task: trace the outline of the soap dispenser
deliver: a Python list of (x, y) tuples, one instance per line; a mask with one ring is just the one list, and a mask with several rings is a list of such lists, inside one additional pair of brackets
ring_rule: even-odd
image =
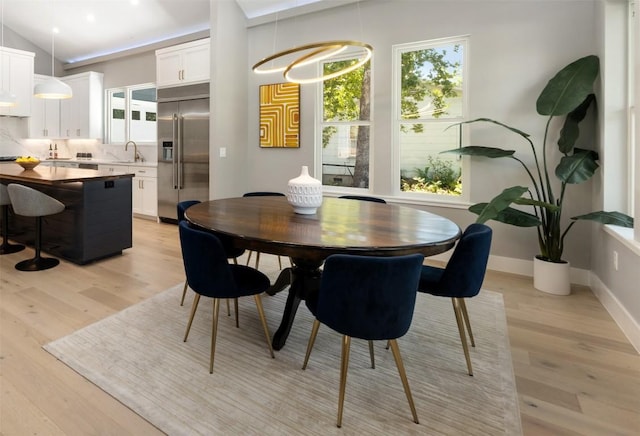
[(54, 144), (54, 159), (57, 159), (58, 157), (58, 153), (57, 144), (58, 143)]
[(50, 142), (49, 148), (49, 152), (48, 157), (49, 159), (53, 159), (53, 152), (52, 145)]

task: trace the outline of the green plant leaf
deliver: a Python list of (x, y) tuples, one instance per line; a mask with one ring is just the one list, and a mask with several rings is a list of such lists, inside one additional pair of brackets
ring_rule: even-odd
[(611, 224), (628, 228), (632, 228), (634, 224), (634, 219), (628, 215), (615, 211), (611, 212), (603, 211), (596, 211), (598, 212), (593, 212), (579, 216), (571, 217), (572, 220), (588, 220), (593, 221), (604, 224)]
[(524, 193), (528, 191), (528, 188), (520, 186), (514, 186), (503, 190), (500, 194), (493, 198), (484, 208), (475, 222), (484, 223), (489, 220), (496, 218), (500, 212), (508, 207), (517, 199), (521, 197)]
[[(509, 207), (508, 207), (498, 213), (492, 220), (519, 227), (536, 227), (541, 225), (541, 221), (534, 215)], [(489, 203), (479, 203), (469, 207), (469, 211), (478, 215), (480, 215), (488, 204)]]
[(592, 177), (599, 166), (597, 162), (598, 158), (598, 154), (595, 151), (578, 149), (576, 148), (573, 155), (562, 157), (555, 171), (556, 176), (565, 183), (574, 184), (582, 183)]
[(585, 100), (575, 109), (567, 115), (562, 129), (561, 130), (558, 144), (560, 151), (564, 154), (570, 153), (574, 146), (579, 136), (579, 124), (585, 117), (589, 107), (594, 100), (595, 102), (595, 94), (589, 94)]
[(567, 114), (572, 111), (582, 103), (593, 90), (593, 84), (599, 72), (599, 58), (593, 54), (579, 59), (566, 66), (551, 79), (549, 81), (538, 98), (536, 104), (537, 113), (541, 115), (555, 116)]
[(467, 146), (454, 149), (443, 151), (439, 154), (448, 153), (461, 155), (474, 156), (478, 156), (490, 158), (496, 158), (507, 157), (512, 156), (515, 152), (515, 150), (506, 150), (498, 148), (491, 147), (477, 146)]
[(514, 200), (514, 203), (521, 205), (528, 205), (541, 207), (547, 209), (552, 212), (555, 212), (561, 209), (561, 207), (550, 203), (532, 199), (524, 197)]
[(469, 124), (479, 122), (486, 122), (495, 124), (507, 129), (527, 139), (530, 135), (516, 128), (511, 127), (505, 124), (495, 120), (488, 118), (478, 118), (453, 124), (445, 128), (445, 131), (452, 127), (463, 124)]

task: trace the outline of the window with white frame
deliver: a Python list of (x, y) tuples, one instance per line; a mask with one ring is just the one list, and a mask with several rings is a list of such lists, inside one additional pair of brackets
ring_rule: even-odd
[[(342, 187), (369, 188), (369, 168), (371, 98), (371, 61), (348, 73), (322, 82), (321, 90), (323, 102), (319, 133), (320, 132), (322, 179), (323, 185)], [(324, 76), (344, 69), (359, 59), (346, 58), (325, 62), (322, 66)]]
[(443, 151), (460, 147), (462, 139), (462, 125), (454, 125), (463, 121), (466, 113), (466, 82), (465, 78), (467, 37), (457, 37), (397, 45), (393, 47), (393, 63), (394, 141), (396, 152), (397, 191), (411, 195), (457, 198), (463, 195), (463, 160), (454, 154), (439, 154)]
[(143, 84), (127, 87), (107, 89), (105, 102), (106, 126), (106, 143), (124, 143), (130, 140), (142, 143), (152, 143), (156, 141), (157, 135), (156, 119), (157, 115), (156, 89), (154, 84)]

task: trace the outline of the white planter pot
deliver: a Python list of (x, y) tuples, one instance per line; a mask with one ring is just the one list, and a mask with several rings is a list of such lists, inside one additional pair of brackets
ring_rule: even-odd
[(570, 262), (557, 263), (545, 261), (534, 256), (534, 273), (533, 271), (534, 286), (537, 290), (556, 295), (569, 295), (571, 290), (570, 283)]

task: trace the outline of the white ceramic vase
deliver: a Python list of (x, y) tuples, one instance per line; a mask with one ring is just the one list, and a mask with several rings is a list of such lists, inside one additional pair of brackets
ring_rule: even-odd
[(302, 166), (301, 175), (288, 181), (287, 198), (288, 202), (292, 205), (296, 213), (308, 215), (316, 213), (317, 209), (322, 203), (322, 185), (321, 181), (310, 176), (308, 170), (308, 166)]
[(569, 262), (557, 263), (547, 261), (540, 259), (536, 256), (534, 259), (534, 273), (533, 271), (534, 286), (537, 290), (556, 295), (561, 295), (565, 296), (570, 294), (571, 289), (570, 284), (570, 266)]

